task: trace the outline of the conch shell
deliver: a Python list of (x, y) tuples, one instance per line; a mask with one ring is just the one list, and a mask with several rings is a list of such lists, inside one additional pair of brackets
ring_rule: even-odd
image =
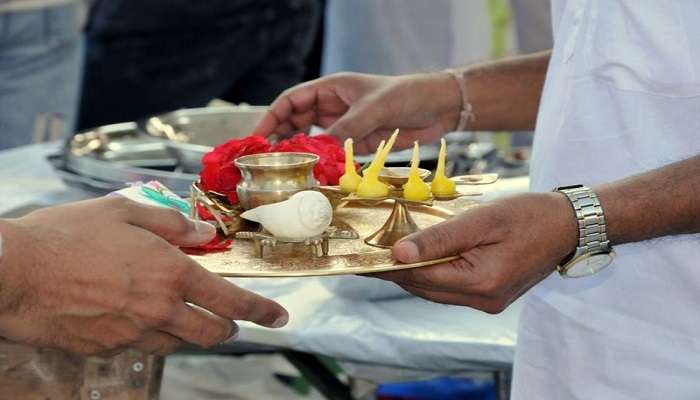
[(300, 191), (284, 201), (260, 206), (242, 213), (240, 216), (245, 219), (260, 223), (270, 233), (277, 238), (298, 240), (320, 236), (330, 225), (333, 214), (330, 202), (322, 193), (315, 191)]

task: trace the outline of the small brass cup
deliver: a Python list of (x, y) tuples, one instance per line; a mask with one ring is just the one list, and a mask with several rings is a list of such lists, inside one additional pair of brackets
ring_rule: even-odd
[(316, 154), (295, 152), (296, 153), (264, 153), (244, 156), (236, 159), (235, 164), (241, 172), (242, 178), (236, 189), (241, 206), (247, 210), (263, 205), (284, 201), (297, 192), (316, 188), (318, 184), (313, 174), (313, 169), (319, 158)]

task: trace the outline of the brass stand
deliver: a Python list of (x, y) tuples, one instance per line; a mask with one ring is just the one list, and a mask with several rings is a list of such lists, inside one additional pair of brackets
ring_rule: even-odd
[(356, 231), (347, 229), (341, 229), (331, 226), (322, 234), (316, 237), (295, 240), (291, 239), (276, 238), (265, 231), (254, 232), (244, 231), (235, 233), (236, 239), (252, 240), (254, 244), (255, 257), (264, 259), (265, 249), (272, 249), (278, 245), (287, 244), (293, 244), (306, 246), (311, 249), (311, 253), (313, 257), (329, 256), (330, 239), (338, 239), (351, 240), (358, 239), (359, 235)]
[(389, 217), (382, 227), (374, 233), (367, 237), (364, 241), (367, 245), (382, 248), (390, 248), (402, 238), (416, 232), (420, 229), (411, 216), (407, 205), (404, 201), (397, 199), (393, 199), (395, 203)]

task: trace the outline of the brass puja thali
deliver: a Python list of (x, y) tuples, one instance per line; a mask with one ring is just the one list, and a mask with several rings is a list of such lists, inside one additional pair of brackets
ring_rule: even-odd
[(316, 153), (272, 152), (241, 156), (233, 161), (243, 177), (235, 189), (239, 203), (228, 207), (220, 193), (203, 190), (199, 182), (193, 183), (191, 195), (191, 216), (196, 218), (200, 209), (204, 207), (215, 221), (220, 232), (227, 238), (234, 238), (231, 249), (192, 255), (193, 259), (212, 272), (226, 277), (286, 277), (367, 274), (427, 266), (448, 262), (459, 258), (454, 256), (411, 264), (398, 263), (392, 256), (392, 247), (404, 237), (447, 220), (475, 204), (475, 198), (482, 193), (473, 190), (476, 186), (495, 182), (497, 175), (464, 176), (449, 178), (444, 174), (446, 143), (442, 141), (436, 170), (430, 186), (424, 181), (432, 171), (419, 169), (419, 144), (415, 143), (410, 168), (383, 166), (398, 135), (397, 129), (387, 142), (380, 142), (375, 158), (360, 178), (353, 160), (352, 139), (345, 141), (345, 174), (339, 178), (339, 186), (319, 186), (315, 179), (313, 169), (320, 157)]
[[(346, 240), (332, 240), (328, 256), (315, 257), (308, 247), (295, 244), (280, 244), (262, 258), (256, 257), (253, 241), (235, 239), (230, 250), (197, 255), (191, 254), (192, 258), (208, 270), (224, 277), (290, 277), (359, 274), (367, 274), (432, 265), (454, 260), (454, 257), (411, 264), (402, 264), (395, 261), (390, 250), (367, 245), (363, 240), (381, 227), (391, 213), (394, 202), (388, 200), (380, 202), (347, 202), (339, 204), (334, 211), (332, 226), (341, 229), (349, 229), (357, 232), (357, 238)], [(461, 197), (454, 200), (435, 203), (435, 205), (412, 205), (408, 206), (414, 221), (422, 229), (446, 220), (475, 204), (474, 197)]]

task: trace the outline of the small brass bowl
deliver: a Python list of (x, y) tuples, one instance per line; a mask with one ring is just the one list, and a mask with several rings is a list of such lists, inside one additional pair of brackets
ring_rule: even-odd
[[(408, 181), (409, 171), (410, 173), (410, 167), (386, 167), (381, 170), (378, 178), (382, 182), (394, 187), (394, 188), (399, 189)], [(420, 177), (424, 180), (431, 175), (431, 171), (424, 169), (418, 168), (418, 172)]]
[(236, 189), (241, 206), (247, 210), (263, 205), (284, 201), (297, 192), (316, 188), (318, 184), (313, 174), (314, 167), (320, 158), (316, 155), (311, 153), (262, 153), (237, 158), (234, 162), (241, 172), (242, 178)]

